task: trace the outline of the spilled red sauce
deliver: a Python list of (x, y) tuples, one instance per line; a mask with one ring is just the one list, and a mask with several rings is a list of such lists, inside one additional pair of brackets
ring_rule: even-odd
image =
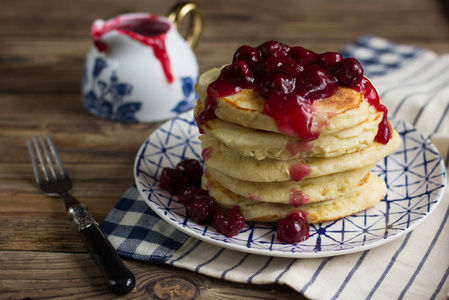
[(98, 26), (94, 23), (91, 29), (91, 32), (94, 43), (99, 52), (104, 52), (108, 50), (108, 47), (102, 40), (103, 35), (113, 30), (125, 35), (143, 44), (152, 48), (155, 56), (161, 64), (165, 76), (168, 83), (172, 83), (174, 80), (171, 70), (170, 60), (166, 48), (166, 35), (170, 28), (170, 25), (159, 17), (151, 15), (145, 16), (131, 16), (124, 15), (106, 21), (103, 26)]
[(261, 201), (260, 197), (258, 195), (250, 194), (248, 197), (248, 199), (259, 202), (260, 201)]
[(294, 165), (291, 165), (289, 169), (289, 174), (290, 178), (294, 181), (299, 181), (306, 177), (311, 173), (311, 169), (309, 165), (305, 164), (298, 164)]
[(303, 140), (298, 140), (291, 142), (287, 143), (286, 147), (287, 151), (292, 155), (290, 156), (295, 156), (299, 153), (314, 149), (313, 148), (313, 141)]
[(387, 119), (388, 110), (385, 106), (381, 104), (380, 99), (376, 90), (372, 84), (367, 78), (363, 78), (361, 82), (353, 87), (352, 87), (355, 91), (363, 94), (366, 101), (378, 111), (383, 113), (383, 117), (379, 125), (377, 134), (375, 140), (380, 143), (385, 144), (391, 139), (392, 135), (392, 129)]
[(207, 161), (210, 157), (212, 153), (212, 149), (210, 148), (205, 148), (204, 150), (203, 148), (201, 155), (204, 161)]
[(293, 206), (298, 207), (302, 205), (306, 204), (309, 202), (309, 198), (308, 197), (304, 192), (300, 190), (292, 189), (290, 192), (290, 202)]

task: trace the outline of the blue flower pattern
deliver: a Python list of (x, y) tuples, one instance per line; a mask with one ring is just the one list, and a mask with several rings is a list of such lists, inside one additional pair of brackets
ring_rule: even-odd
[[(142, 103), (139, 101), (135, 101), (123, 103), (125, 96), (131, 96), (133, 89), (133, 85), (121, 82), (115, 72), (112, 72), (108, 82), (105, 82), (99, 79), (99, 76), (107, 66), (107, 62), (102, 58), (96, 58), (93, 70), (92, 71), (92, 83), (90, 88), (83, 96), (82, 100), (84, 105), (88, 110), (90, 112), (101, 117), (108, 119), (131, 122), (139, 122), (135, 116), (135, 114), (141, 109)], [(89, 74), (85, 70), (84, 79), (84, 85), (88, 84), (88, 78)], [(99, 91), (99, 94), (98, 94), (94, 91)]]
[(194, 89), (194, 83), (192, 78), (190, 77), (181, 77), (183, 96), (184, 94), (184, 99), (181, 100), (171, 111), (176, 113), (179, 114), (189, 110), (189, 109), (193, 108), (194, 105), (198, 97), (195, 92)]
[[(103, 118), (122, 121), (133, 122), (139, 122), (135, 115), (142, 107), (142, 101), (135, 101), (123, 103), (125, 96), (131, 96), (133, 89), (133, 85), (128, 83), (121, 82), (115, 72), (112, 72), (108, 82), (100, 80), (99, 76), (108, 65), (102, 57), (97, 57), (91, 74), (92, 78), (91, 87), (84, 93), (82, 101), (88, 111)], [(198, 98), (194, 90), (194, 80), (190, 77), (181, 77), (182, 89), (184, 98), (180, 100), (176, 106), (171, 111), (178, 114), (182, 113), (192, 108)], [(84, 76), (84, 80), (83, 84), (87, 85), (89, 81), (88, 78), (89, 75), (86, 69)], [(98, 95), (95, 91), (99, 91)]]

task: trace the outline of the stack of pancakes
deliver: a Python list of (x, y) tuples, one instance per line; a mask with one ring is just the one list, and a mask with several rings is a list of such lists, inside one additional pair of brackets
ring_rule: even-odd
[[(320, 132), (319, 138), (312, 140), (305, 140), (282, 134), (273, 119), (263, 112), (264, 100), (253, 89), (244, 89), (231, 96), (218, 98), (215, 113), (216, 117), (198, 125), (203, 135), (200, 136), (206, 168), (201, 185), (207, 190), (220, 206), (227, 208), (239, 205), (246, 221), (278, 222), (293, 210), (300, 210), (306, 212), (308, 223), (317, 223), (338, 219), (366, 209), (378, 203), (386, 195), (386, 183), (371, 172), (377, 162), (395, 150), (400, 145), (400, 138), (397, 132), (393, 130), (391, 140), (386, 144), (377, 143), (376, 136), (383, 114), (365, 101), (363, 95), (348, 87), (340, 86), (338, 90), (332, 97), (314, 102), (312, 132)], [(216, 80), (220, 73), (220, 69), (212, 69), (201, 76), (195, 88), (199, 96), (194, 112), (197, 116), (204, 109), (208, 85)]]

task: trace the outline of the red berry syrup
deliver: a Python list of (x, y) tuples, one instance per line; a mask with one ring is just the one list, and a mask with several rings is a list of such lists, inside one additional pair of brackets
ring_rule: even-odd
[(381, 104), (380, 99), (376, 90), (372, 84), (367, 78), (363, 78), (360, 83), (352, 87), (355, 91), (363, 94), (366, 101), (371, 105), (378, 111), (383, 113), (383, 117), (380, 123), (379, 122), (378, 132), (376, 136), (376, 141), (383, 144), (387, 144), (390, 139), (391, 139), (392, 135), (392, 129), (387, 119), (388, 110), (385, 106)]
[(171, 70), (170, 61), (167, 52), (165, 44), (166, 35), (170, 28), (170, 25), (159, 17), (153, 15), (141, 16), (123, 15), (109, 20), (104, 23), (104, 26), (99, 26), (94, 23), (91, 29), (91, 34), (98, 51), (103, 52), (107, 51), (107, 45), (102, 42), (103, 35), (113, 30), (128, 36), (153, 49), (154, 54), (161, 64), (167, 81), (168, 83), (172, 83), (174, 80)]
[[(338, 89), (339, 84), (344, 85), (364, 94), (367, 101), (380, 111), (386, 111), (374, 89), (367, 79), (363, 77), (363, 69), (359, 62), (352, 58), (343, 58), (340, 53), (330, 52), (319, 54), (302, 47), (291, 47), (276, 41), (269, 41), (255, 48), (245, 45), (240, 47), (233, 56), (233, 63), (222, 69), (218, 78), (208, 86), (204, 110), (197, 115), (196, 120), (198, 126), (209, 120), (216, 118), (217, 98), (233, 95), (243, 89), (255, 89), (265, 100), (263, 112), (272, 117), (275, 121), (279, 130), (286, 135), (295, 136), (310, 141), (319, 137), (320, 133), (312, 130), (314, 109), (313, 105), (315, 101), (331, 97)], [(391, 137), (391, 130), (384, 113), (384, 119), (379, 127), (378, 141), (386, 144)], [(292, 149), (293, 154), (296, 149)]]

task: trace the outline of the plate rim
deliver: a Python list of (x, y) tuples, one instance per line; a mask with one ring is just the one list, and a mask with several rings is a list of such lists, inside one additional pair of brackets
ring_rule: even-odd
[[(139, 183), (137, 174), (138, 162), (141, 158), (143, 150), (152, 136), (164, 126), (192, 113), (193, 112), (189, 111), (178, 116), (163, 123), (150, 133), (139, 148), (135, 157), (133, 167), (133, 171), (135, 184), (140, 194), (147, 205), (163, 220), (172, 226), (189, 236), (217, 246), (241, 252), (267, 256), (290, 258), (318, 258), (343, 255), (360, 252), (375, 248), (391, 242), (399, 238), (412, 231), (426, 220), (436, 209), (440, 203), (446, 187), (446, 183), (447, 173), (441, 155), (435, 145), (431, 142), (430, 138), (426, 137), (414, 126), (396, 117), (389, 117), (389, 121), (397, 125), (402, 123), (406, 126), (414, 129), (419, 134), (422, 139), (422, 144), (427, 144), (431, 149), (439, 158), (438, 166), (443, 168), (442, 185), (436, 197), (435, 203), (426, 214), (407, 228), (396, 233), (370, 243), (364, 245), (340, 250), (336, 249), (323, 251), (295, 251), (274, 250), (246, 247), (239, 244), (235, 244), (227, 242), (231, 238), (225, 238), (222, 240), (216, 240), (204, 235), (202, 235), (191, 229), (185, 226), (180, 226), (179, 222), (176, 222), (165, 215), (163, 210), (148, 199), (149, 193), (145, 192)], [(198, 225), (206, 227), (214, 228), (209, 225)]]

